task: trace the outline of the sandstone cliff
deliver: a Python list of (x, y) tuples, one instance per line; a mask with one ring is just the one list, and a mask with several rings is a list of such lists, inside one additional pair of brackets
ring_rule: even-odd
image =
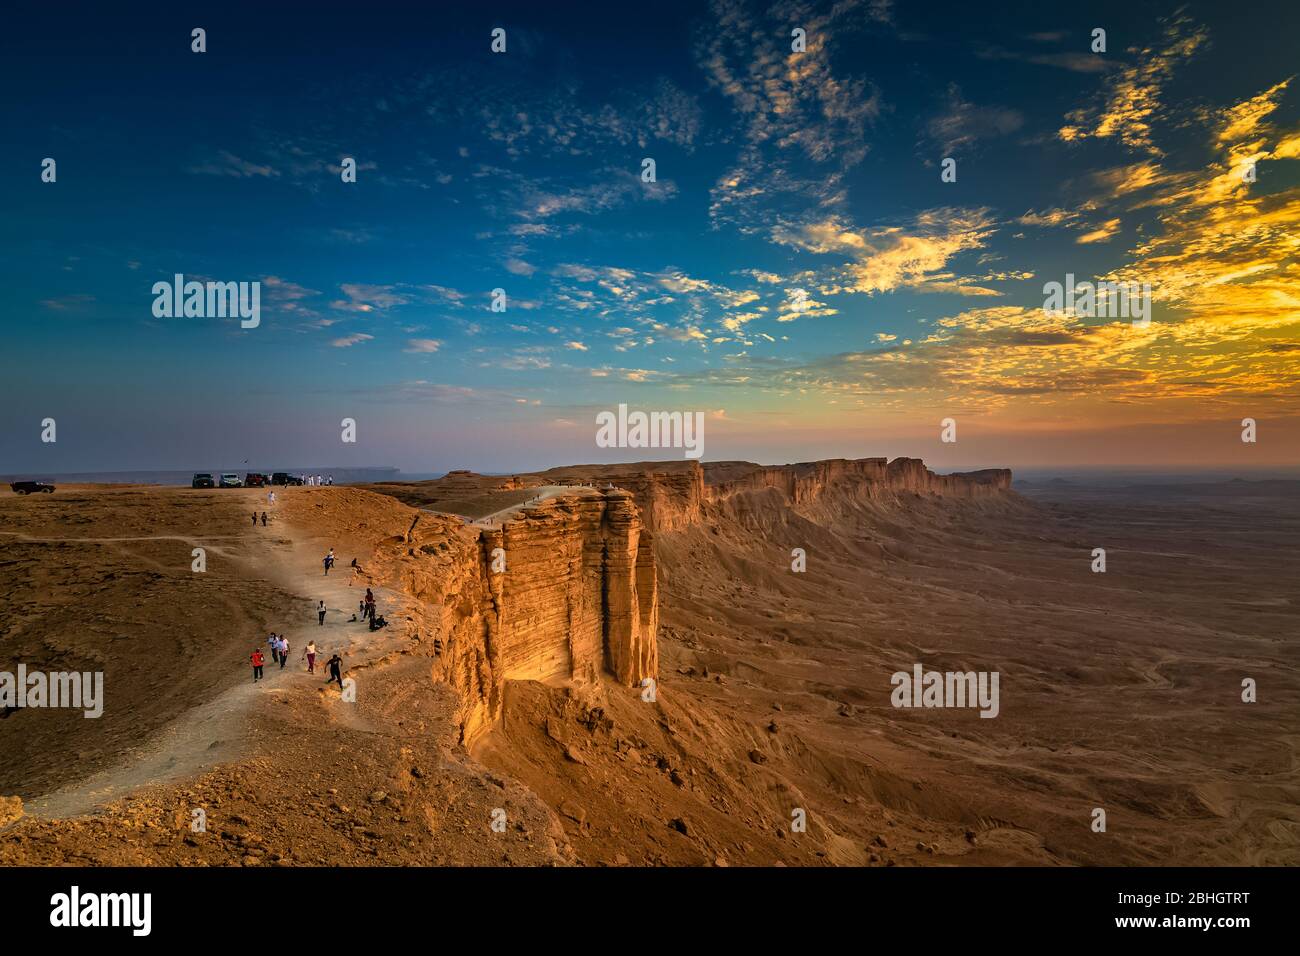
[(538, 483), (591, 481), (608, 482), (632, 492), (650, 533), (680, 530), (701, 520), (714, 506), (740, 495), (774, 488), (791, 507), (811, 505), (829, 496), (879, 501), (911, 495), (969, 499), (1002, 497), (1011, 491), (1011, 470), (997, 469), (937, 476), (918, 459), (867, 458), (863, 459), (836, 459), (786, 465), (762, 466), (747, 462), (655, 462), (608, 466), (592, 465), (558, 468), (526, 477)]
[[(1002, 470), (938, 476), (918, 460), (874, 458), (766, 466), (743, 462), (664, 462), (556, 468), (545, 472), (498, 477), (456, 471), (434, 482), (376, 487), (411, 504), (427, 504), (408, 532), (378, 552), (386, 575), (414, 599), (425, 642), (439, 641), (433, 676), (447, 680), (461, 695), (461, 734), (468, 744), (502, 716), (505, 682), (516, 680), (593, 685), (605, 674), (630, 687), (657, 674), (659, 606), (655, 538), (726, 520), (760, 534), (802, 518), (833, 519), (851, 509), (913, 498), (987, 499), (1010, 495), (1011, 472)], [(434, 512), (468, 502), (490, 509), (494, 496), (512, 510), (488, 526)], [(557, 485), (575, 485), (542, 502), (519, 506), (528, 489)], [(493, 571), (496, 560), (504, 560), (505, 571)]]
[(657, 672), (658, 598), (654, 554), (630, 492), (612, 489), (604, 491), (579, 490), (524, 508), (491, 527), (467, 526), (458, 518), (425, 512), (416, 516), (410, 529), (375, 552), (379, 574), (415, 599), (413, 619), (426, 645), (438, 641), (432, 671), (460, 692), (462, 737), (467, 744), (500, 716), (505, 682), (513, 680), (594, 684), (604, 673), (629, 686)]

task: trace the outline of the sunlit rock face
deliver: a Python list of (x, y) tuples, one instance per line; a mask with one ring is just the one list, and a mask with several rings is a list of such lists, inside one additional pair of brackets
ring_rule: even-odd
[(442, 515), (427, 514), (381, 558), (404, 590), (414, 598), (427, 645), (439, 640), (433, 671), (460, 692), (462, 736), (468, 743), (500, 716), (505, 681), (594, 683), (604, 674), (628, 686), (657, 673), (657, 577), (653, 552), (631, 493), (621, 490), (576, 490), (525, 508), (499, 525), (479, 529)]

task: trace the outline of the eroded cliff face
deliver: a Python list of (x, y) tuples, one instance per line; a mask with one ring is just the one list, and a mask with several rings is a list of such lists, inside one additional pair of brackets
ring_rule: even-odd
[(378, 553), (381, 573), (416, 600), (414, 620), (423, 643), (435, 644), (432, 676), (445, 680), (460, 693), (462, 738), (468, 745), (500, 716), (505, 683), (512, 680), (594, 684), (605, 674), (628, 686), (657, 673), (657, 577), (653, 551), (630, 492), (612, 489), (603, 491), (578, 490), (524, 509), (493, 527), (466, 526), (459, 518), (422, 512), (408, 532)]
[(380, 552), (386, 575), (417, 600), (415, 620), (423, 641), (438, 643), (433, 665), (434, 679), (446, 679), (461, 695), (461, 734), (468, 745), (501, 716), (506, 682), (529, 680), (550, 684), (595, 685), (605, 674), (630, 687), (657, 675), (659, 612), (655, 538), (730, 517), (758, 534), (796, 515), (833, 517), (854, 504), (920, 496), (974, 499), (1010, 495), (1010, 471), (996, 470), (958, 475), (936, 475), (919, 460), (874, 458), (766, 466), (743, 462), (700, 463), (691, 461), (572, 467), (498, 479), (457, 471), (435, 483), (441, 491), (480, 492), (486, 484), (499, 491), (559, 484), (588, 485), (515, 511), (494, 526), (466, 525), (460, 518), (422, 511), (409, 531)]
[(935, 495), (966, 498), (994, 495), (1010, 489), (1011, 471), (1002, 469), (939, 476), (928, 469), (920, 459), (898, 458), (888, 462), (885, 458), (837, 459), (778, 466), (763, 466), (726, 462), (702, 466), (710, 500), (719, 500), (744, 491), (767, 487), (779, 488), (794, 504), (805, 504), (816, 500), (837, 486), (842, 489), (848, 487), (874, 499), (901, 494)]
[(709, 517), (712, 508), (749, 493), (775, 490), (793, 507), (809, 506), (829, 497), (848, 497), (866, 501), (882, 501), (905, 495), (936, 496), (967, 499), (998, 497), (1010, 493), (1012, 472), (1000, 469), (937, 476), (918, 459), (867, 458), (863, 459), (836, 459), (786, 465), (762, 466), (747, 462), (654, 462), (637, 464), (559, 468), (528, 477), (540, 483), (555, 481), (604, 481), (632, 492), (647, 529), (652, 533), (679, 531)]
[(586, 482), (596, 480), (602, 484), (608, 483), (632, 493), (643, 523), (650, 534), (681, 529), (700, 520), (702, 506), (707, 497), (704, 472), (697, 461), (670, 461), (601, 466), (578, 466), (557, 468), (527, 476), (540, 484)]

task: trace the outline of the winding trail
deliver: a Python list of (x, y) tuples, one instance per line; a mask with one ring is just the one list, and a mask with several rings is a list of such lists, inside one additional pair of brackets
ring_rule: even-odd
[[(123, 762), (26, 803), (26, 814), (40, 818), (63, 818), (85, 814), (143, 787), (191, 778), (218, 764), (237, 761), (248, 752), (257, 730), (253, 716), (269, 696), (321, 694), (326, 682), (324, 663), (335, 651), (344, 658), (343, 676), (388, 652), (392, 630), (369, 631), (357, 610), (367, 586), (372, 586), (381, 613), (392, 619), (402, 606), (399, 596), (369, 583), (365, 576), (350, 586), (351, 572), (344, 561), (326, 576), (320, 561), (329, 546), (279, 521), (255, 558), (265, 577), (294, 596), (294, 606), (286, 609), (286, 620), (275, 629), (289, 640), (288, 662), (282, 669), (271, 661), (263, 634), (258, 643), (266, 658), (263, 681), (251, 681), (251, 664), (242, 664), (246, 679), (204, 703), (198, 704), (148, 739)], [(16, 535), (30, 541), (125, 541), (182, 540), (200, 543), (230, 536), (213, 535), (62, 539)], [(355, 729), (366, 729), (352, 706), (342, 702), (336, 690), (326, 695), (332, 718)], [(311, 639), (318, 644), (315, 674), (307, 674), (304, 649)], [(319, 624), (315, 608), (323, 598), (328, 610), (324, 625)]]

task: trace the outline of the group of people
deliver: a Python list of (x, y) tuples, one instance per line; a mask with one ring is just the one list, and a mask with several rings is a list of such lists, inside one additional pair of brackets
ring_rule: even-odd
[(279, 664), (282, 670), (287, 662), (289, 647), (289, 643), (282, 633), (280, 636), (272, 632), (269, 637), (267, 642), (270, 648), (273, 661)]
[[(285, 636), (272, 633), (267, 642), (271, 649), (272, 656), (282, 670), (287, 662), (289, 645)], [(342, 690), (341, 670), (342, 658), (335, 652), (325, 663), (328, 673), (327, 683), (337, 683)], [(254, 682), (264, 679), (264, 655), (260, 648), (254, 648), (250, 656), (252, 665)], [(304, 650), (302, 657), (307, 661), (307, 673), (315, 674), (315, 663), (318, 651), (315, 641), (309, 641)]]
[[(358, 615), (354, 613), (349, 622), (368, 621), (370, 630), (374, 631), (389, 625), (386, 619), (377, 613), (376, 602), (372, 589), (367, 586), (365, 596), (359, 602)], [(357, 559), (353, 558), (350, 565), (351, 576), (349, 582), (349, 588), (365, 573)], [(327, 576), (336, 563), (335, 549), (331, 547), (322, 560), (325, 575)], [(328, 610), (324, 600), (320, 600), (316, 609), (318, 616), (318, 624), (323, 627)]]
[[(267, 641), (273, 660), (283, 669), (287, 662), (289, 647), (289, 643), (283, 634), (278, 635), (273, 632), (269, 636)], [(264, 675), (263, 671), (265, 658), (260, 648), (254, 648), (250, 658), (252, 664), (254, 682), (263, 679)]]
[[(371, 631), (388, 626), (383, 616), (376, 613), (376, 601), (372, 590), (368, 586), (364, 597), (359, 604), (359, 609), (364, 619), (368, 618)], [(285, 635), (272, 632), (267, 641), (273, 661), (282, 669), (286, 666), (289, 652), (289, 643)], [(337, 683), (342, 690), (341, 668), (343, 659), (335, 652), (325, 663), (328, 674), (326, 683)], [(250, 656), (254, 682), (264, 679), (265, 656), (260, 648), (254, 648)], [(316, 674), (315, 665), (318, 652), (316, 642), (309, 640), (301, 657), (306, 660), (308, 674)], [(324, 572), (327, 576), (336, 563), (335, 549), (331, 547), (323, 558)], [(324, 600), (319, 600), (317, 610), (319, 626), (324, 625), (328, 609)], [(354, 558), (351, 563), (352, 576), (349, 585), (364, 573), (358, 561)], [(267, 514), (262, 512), (260, 518), (264, 527), (267, 522)], [(258, 512), (253, 512), (253, 522), (255, 526), (259, 518)], [(268, 495), (268, 501), (274, 505), (274, 491)], [(328, 482), (332, 484), (332, 475)]]
[(311, 486), (320, 486), (333, 485), (333, 475), (323, 477), (319, 474), (314, 476), (308, 475), (300, 475), (299, 478), (304, 485)]
[(365, 596), (359, 603), (359, 607), (363, 620), (369, 618), (369, 631), (374, 631), (387, 626), (387, 622), (383, 616), (376, 613), (376, 602), (372, 591), (368, 586)]
[[(365, 597), (359, 601), (359, 608), (360, 620), (369, 622), (369, 630), (373, 631), (387, 627), (388, 623), (383, 615), (377, 614), (376, 602), (371, 589), (367, 588)], [(319, 600), (317, 610), (318, 624), (323, 627), (328, 610), (324, 600)], [(355, 613), (348, 623), (358, 622), (358, 617)]]
[[(267, 512), (263, 511), (260, 516), (261, 523), (263, 527), (267, 526), (268, 520)], [(255, 510), (252, 514), (252, 523), (255, 528), (257, 526), (259, 518), (258, 514)]]

